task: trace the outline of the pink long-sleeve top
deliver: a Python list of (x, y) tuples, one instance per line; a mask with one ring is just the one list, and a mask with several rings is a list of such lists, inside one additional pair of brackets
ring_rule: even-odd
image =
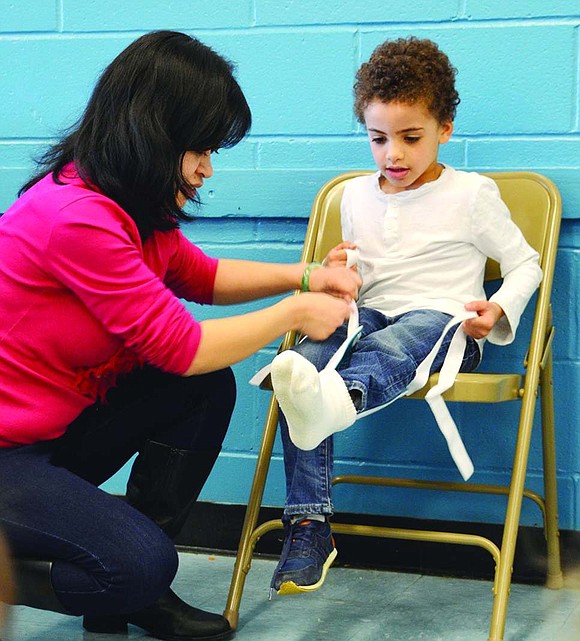
[(203, 253), (177, 230), (153, 233), (143, 244), (133, 219), (112, 200), (85, 184), (70, 166), (63, 174), (64, 186), (54, 182), (49, 174), (30, 189), (0, 218), (0, 447), (10, 447), (59, 437), (80, 413), (113, 385), (117, 376), (145, 362), (171, 373), (183, 374), (190, 366), (200, 342), (201, 328), (179, 299), (211, 304), (218, 261)]

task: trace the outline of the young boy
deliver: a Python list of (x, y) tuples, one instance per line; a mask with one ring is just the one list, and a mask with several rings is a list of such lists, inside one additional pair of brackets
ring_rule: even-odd
[[(272, 365), (272, 383), (280, 405), (287, 485), (284, 546), (271, 586), (280, 594), (318, 590), (336, 554), (327, 517), (333, 513), (330, 482), (332, 475), (332, 434), (351, 425), (360, 414), (393, 401), (407, 391), (421, 363), (433, 352), (427, 374), (442, 368), (451, 340), (459, 326), (466, 344), (458, 364), (459, 371), (471, 371), (479, 364), (483, 340), (505, 345), (513, 340), (520, 316), (542, 277), (537, 254), (527, 243), (513, 222), (494, 182), (478, 174), (456, 170), (437, 161), (439, 146), (450, 139), (459, 98), (455, 86), (455, 69), (434, 42), (411, 37), (382, 43), (358, 72), (355, 87), (355, 114), (366, 129), (378, 172), (352, 180), (346, 185), (341, 206), (343, 241), (327, 255), (327, 264), (346, 265), (347, 249), (358, 251), (357, 267), (363, 282), (358, 302), (362, 335), (336, 369), (323, 369), (347, 335), (344, 326), (324, 342), (302, 341), (298, 346), (277, 356)], [(488, 256), (499, 262), (504, 282), (488, 301), (483, 288), (484, 267)], [(450, 328), (450, 319), (467, 319)]]

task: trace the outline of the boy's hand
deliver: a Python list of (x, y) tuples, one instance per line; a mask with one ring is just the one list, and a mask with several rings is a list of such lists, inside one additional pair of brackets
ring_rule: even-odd
[[(327, 267), (345, 267), (347, 263), (347, 256), (346, 249), (356, 249), (356, 245), (352, 242), (344, 241), (339, 244), (329, 251), (323, 263)], [(353, 271), (356, 271), (356, 266), (352, 267)]]
[(486, 337), (493, 328), (497, 322), (504, 314), (503, 309), (496, 303), (485, 300), (476, 300), (464, 305), (467, 311), (474, 311), (478, 314), (476, 318), (468, 319), (463, 322), (463, 328), (466, 334), (476, 339), (480, 339)]

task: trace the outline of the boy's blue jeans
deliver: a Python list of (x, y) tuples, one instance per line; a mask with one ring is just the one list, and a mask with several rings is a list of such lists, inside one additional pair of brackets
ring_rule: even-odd
[[(359, 340), (337, 368), (348, 389), (360, 391), (361, 401), (358, 412), (376, 408), (397, 398), (409, 385), (419, 364), (424, 360), (440, 337), (451, 316), (438, 311), (425, 309), (413, 311), (394, 317), (387, 317), (380, 312), (362, 307), (359, 311), (359, 320), (364, 329)], [(285, 465), (287, 491), (284, 517), (307, 514), (332, 514), (331, 481), (333, 473), (333, 441), (331, 436), (312, 451), (299, 450), (290, 440), (285, 417), (280, 413), (280, 423)], [(322, 343), (306, 339), (293, 348), (321, 371), (346, 337), (346, 323)], [(480, 360), (480, 350), (476, 341), (469, 335), (460, 372), (468, 372), (476, 368)], [(458, 326), (449, 329), (430, 371), (437, 371), (441, 368), (452, 337)]]

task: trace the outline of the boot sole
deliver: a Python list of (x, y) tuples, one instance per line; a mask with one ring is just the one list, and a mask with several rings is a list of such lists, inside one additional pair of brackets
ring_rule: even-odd
[[(205, 636), (200, 636), (168, 635), (162, 633), (151, 631), (136, 625), (136, 627), (145, 630), (148, 634), (164, 641), (225, 641), (233, 637), (235, 630), (231, 629), (215, 635)], [(106, 623), (100, 622), (94, 622), (90, 620), (83, 623), (84, 629), (90, 632), (121, 635), (128, 636), (128, 624), (122, 620), (116, 621), (111, 621)]]
[(307, 592), (312, 592), (318, 590), (323, 585), (328, 571), (337, 556), (337, 549), (334, 548), (323, 565), (321, 577), (317, 583), (305, 586), (299, 585), (292, 581), (288, 581), (281, 584), (280, 588), (278, 589), (277, 594), (282, 596)]
[(230, 629), (230, 630), (224, 632), (217, 635), (205, 636), (201, 637), (195, 636), (185, 636), (165, 635), (145, 630), (148, 634), (163, 641), (225, 641), (232, 638), (234, 636), (235, 630)]

